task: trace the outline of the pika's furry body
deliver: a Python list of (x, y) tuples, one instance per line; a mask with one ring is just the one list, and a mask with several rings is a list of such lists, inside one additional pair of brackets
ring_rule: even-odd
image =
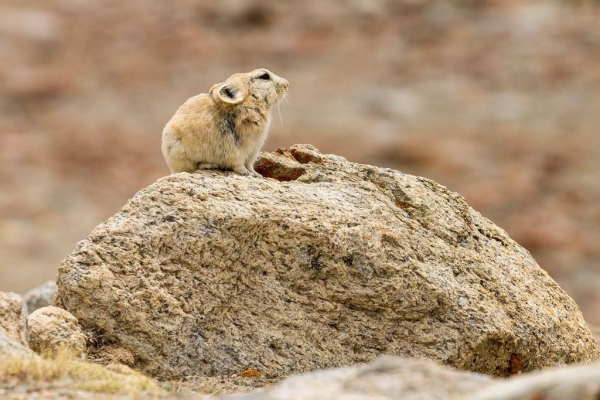
[(190, 172), (200, 169), (217, 169), (232, 170), (243, 175), (258, 175), (254, 170), (254, 163), (267, 136), (270, 123), (270, 109), (279, 102), (287, 92), (288, 81), (265, 69), (258, 69), (251, 72), (234, 74), (223, 83), (215, 84), (207, 94), (201, 94), (188, 99), (178, 110), (165, 127), (162, 138), (162, 153), (172, 173), (181, 172)]

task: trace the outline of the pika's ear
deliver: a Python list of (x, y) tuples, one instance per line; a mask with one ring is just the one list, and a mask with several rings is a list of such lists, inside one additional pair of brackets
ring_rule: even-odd
[(213, 95), (213, 92), (220, 86), (224, 84), (222, 82), (220, 83), (215, 84), (210, 88), (209, 93), (211, 95)]
[(212, 87), (211, 92), (215, 100), (224, 102), (230, 104), (238, 104), (244, 100), (244, 95), (242, 91), (234, 85), (230, 84), (220, 84)]

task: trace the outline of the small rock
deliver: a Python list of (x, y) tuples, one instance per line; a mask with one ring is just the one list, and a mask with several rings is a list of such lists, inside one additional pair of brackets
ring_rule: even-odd
[(49, 306), (38, 309), (29, 316), (28, 320), (30, 336), (30, 348), (41, 355), (54, 354), (62, 348), (67, 348), (73, 351), (75, 357), (84, 357), (86, 350), (86, 337), (79, 326), (76, 318), (66, 310), (53, 306)]
[(305, 173), (305, 169), (298, 161), (293, 158), (289, 152), (284, 153), (283, 151), (280, 153), (276, 153), (285, 156), (283, 157), (279, 157), (271, 153), (263, 153), (255, 165), (255, 170), (264, 177), (271, 178), (281, 181), (292, 181), (297, 179)]
[(18, 295), (14, 293), (0, 292), (0, 333), (4, 333), (9, 338), (27, 347), (27, 311), (22, 298)]
[(6, 332), (0, 327), (0, 361), (5, 357), (20, 356), (26, 356), (35, 355), (30, 349), (18, 341), (13, 339), (4, 333)]
[(28, 312), (32, 313), (40, 308), (49, 306), (53, 305), (53, 297), (57, 290), (57, 284), (53, 281), (49, 281), (29, 291), (25, 294), (24, 299), (27, 305)]
[(19, 355), (17, 356), (24, 356), (33, 354), (28, 347), (27, 340), (26, 309), (23, 301), (19, 295), (12, 293), (0, 292), (0, 357)]

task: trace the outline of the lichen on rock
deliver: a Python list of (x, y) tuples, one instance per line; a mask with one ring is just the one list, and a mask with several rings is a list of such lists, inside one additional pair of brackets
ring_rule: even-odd
[(138, 192), (120, 212), (96, 228), (65, 260), (59, 269), (57, 303), (77, 317), (95, 345), (90, 351), (103, 358), (103, 348), (121, 348), (133, 358), (134, 366), (156, 376), (227, 375), (254, 368), (268, 377), (365, 362), (384, 354), (429, 358), (463, 369), (501, 376), (562, 364), (590, 361), (600, 357), (600, 350), (573, 300), (538, 266), (532, 256), (501, 229), (469, 207), (463, 198), (433, 181), (384, 168), (352, 163), (338, 156), (322, 154), (312, 146), (300, 145), (264, 155), (257, 162), (256, 170), (272, 179), (260, 179), (216, 171), (173, 174)]

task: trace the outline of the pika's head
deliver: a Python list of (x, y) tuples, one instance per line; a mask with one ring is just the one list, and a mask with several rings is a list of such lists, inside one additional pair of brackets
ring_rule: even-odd
[(267, 69), (262, 68), (246, 73), (238, 73), (231, 76), (224, 82), (213, 85), (209, 92), (215, 101), (227, 105), (237, 105), (241, 104), (269, 108), (277, 104), (284, 96), (287, 92), (289, 84), (287, 80), (276, 75)]

